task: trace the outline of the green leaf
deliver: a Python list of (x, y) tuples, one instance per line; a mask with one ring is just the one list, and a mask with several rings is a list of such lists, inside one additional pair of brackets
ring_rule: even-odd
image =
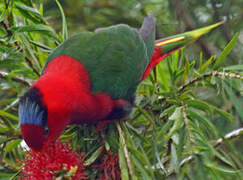
[(206, 102), (199, 99), (190, 99), (186, 101), (185, 100), (185, 104), (188, 105), (189, 108), (190, 106), (201, 110), (203, 111), (207, 111), (212, 112), (211, 107), (211, 105)]
[(45, 45), (38, 42), (37, 42), (30, 40), (31, 43), (40, 48), (48, 52), (51, 52), (52, 50), (53, 49)]
[(158, 149), (156, 141), (154, 136), (156, 135), (153, 135), (152, 140), (153, 141), (152, 145), (154, 153), (155, 158), (156, 156), (157, 161), (156, 165), (157, 163), (160, 169), (161, 169), (164, 174), (168, 173), (167, 172), (162, 162), (161, 161), (160, 155)]
[(38, 23), (46, 23), (45, 19), (43, 18), (37, 10), (28, 6), (21, 4), (15, 3), (15, 8), (18, 9), (21, 14), (25, 17), (29, 19), (33, 22)]
[(120, 143), (119, 154), (119, 164), (121, 171), (121, 178), (124, 180), (129, 180), (129, 175), (126, 161), (122, 145)]
[(228, 87), (230, 86), (224, 81), (222, 81), (223, 86), (225, 89), (227, 93), (230, 97), (230, 98), (233, 102), (237, 112), (238, 112), (239, 115), (242, 121), (243, 121), (243, 113), (242, 109), (243, 105), (242, 101), (239, 100), (233, 91), (232, 87)]
[(0, 133), (3, 133), (9, 131), (9, 128), (7, 127), (0, 126)]
[(231, 173), (235, 174), (240, 172), (238, 170), (238, 172), (229, 168), (224, 167), (220, 165), (213, 163), (207, 163), (206, 166), (208, 167), (216, 170), (219, 171), (226, 173), (230, 173), (233, 174)]
[(210, 130), (210, 132), (211, 132), (216, 136), (218, 135), (216, 127), (207, 119), (206, 118), (201, 116), (201, 115), (196, 112), (191, 110), (187, 110), (188, 115), (189, 117), (197, 120)]
[[(147, 164), (144, 166), (148, 166), (145, 168), (148, 169), (149, 172), (151, 176), (151, 178), (152, 176), (154, 180), (155, 179), (154, 176), (154, 171), (149, 159), (149, 158), (142, 145), (141, 146), (140, 144), (139, 149), (141, 149), (141, 152), (137, 150), (137, 152), (138, 152), (143, 155), (144, 159), (143, 157), (144, 161), (144, 164)], [(133, 154), (135, 155), (138, 153)], [(133, 149), (135, 149), (134, 147)]]
[(7, 136), (0, 136), (0, 145), (3, 143), (7, 142), (9, 139)]
[(233, 47), (237, 40), (238, 36), (239, 33), (236, 33), (232, 39), (227, 45), (224, 49), (223, 51), (218, 58), (214, 64), (212, 69), (218, 68), (218, 67), (225, 58), (231, 51)]
[(215, 112), (222, 116), (231, 121), (235, 119), (234, 118), (230, 113), (226, 112), (221, 109), (216, 107), (216, 106), (211, 105), (204, 101), (197, 99), (192, 99), (185, 101), (185, 105), (186, 103), (189, 106), (193, 106), (191, 107), (197, 108), (203, 111)]
[(147, 171), (142, 163), (140, 162), (139, 161), (135, 156), (131, 156), (131, 159), (133, 163), (134, 163), (136, 167), (139, 171), (140, 172), (143, 179), (146, 180), (150, 180), (151, 178), (147, 172)]
[(85, 166), (89, 166), (91, 164), (98, 158), (102, 151), (103, 147), (102, 146), (100, 147), (86, 160), (84, 164)]
[(156, 66), (158, 67), (154, 67), (158, 69), (159, 79), (160, 79), (165, 90), (167, 93), (169, 91), (169, 87), (168, 80), (166, 77), (166, 73), (164, 73), (161, 65)]
[(172, 172), (176, 169), (178, 161), (177, 153), (176, 152), (176, 148), (174, 144), (172, 142), (171, 145), (171, 150), (170, 159), (168, 171), (171, 172)]
[(64, 41), (68, 39), (68, 33), (66, 20), (64, 12), (62, 7), (58, 0), (56, 0), (56, 2), (58, 6), (61, 13), (62, 19), (62, 36)]
[(182, 76), (182, 82), (184, 83), (188, 77), (189, 71), (190, 73), (190, 65), (189, 61), (187, 57), (185, 57), (185, 62), (186, 66), (184, 68), (184, 72)]
[(175, 121), (172, 127), (168, 133), (167, 135), (168, 137), (166, 138), (169, 138), (182, 127), (183, 123), (183, 120), (182, 107), (177, 107), (179, 108), (176, 108), (175, 112), (169, 117), (169, 121)]
[(235, 121), (235, 117), (231, 114), (222, 110), (223, 109), (218, 108), (215, 106), (211, 106), (211, 108), (212, 110), (226, 119), (232, 122), (234, 119)]
[(200, 73), (204, 72), (212, 63), (216, 58), (216, 56), (211, 56), (206, 62), (199, 67), (197, 71)]
[(30, 55), (33, 60), (34, 60), (34, 63), (33, 63), (35, 67), (31, 67), (31, 69), (39, 68), (38, 69), (37, 71), (40, 71), (41, 68), (38, 60), (34, 53), (34, 50), (30, 47), (26, 36), (24, 34), (20, 36), (23, 42), (23, 44), (25, 47), (27, 51)]
[(225, 71), (230, 70), (231, 71), (232, 70), (236, 71), (234, 70), (239, 70), (243, 71), (243, 64), (238, 64), (240, 65), (236, 65), (228, 66), (222, 69)]
[(2, 110), (0, 110), (0, 116), (6, 117), (16, 121), (18, 122), (19, 121), (18, 117), (7, 112)]
[(134, 133), (134, 135), (138, 137), (141, 141), (143, 141), (147, 143), (150, 141), (147, 139), (139, 133), (139, 131), (130, 124), (131, 123), (126, 122), (126, 125), (129, 129), (130, 130)]
[(47, 35), (54, 38), (54, 39), (58, 40), (58, 37), (57, 39), (56, 34), (53, 28), (49, 26), (41, 24), (38, 24), (34, 25), (26, 25), (14, 27), (11, 27), (10, 30), (20, 33), (25, 32), (30, 32), (39, 33), (45, 35)]
[(4, 152), (7, 153), (11, 151), (19, 145), (22, 140), (23, 139), (15, 139), (17, 140), (13, 140), (8, 143), (4, 149)]
[(8, 10), (5, 9), (2, 13), (0, 17), (0, 22), (4, 21), (5, 20), (8, 13)]
[(171, 128), (175, 121), (174, 120), (171, 120), (167, 121), (159, 131), (158, 133), (157, 131), (157, 140), (160, 139), (162, 138), (160, 137), (164, 137), (169, 129)]
[(176, 106), (174, 105), (166, 109), (160, 114), (160, 118), (164, 117), (166, 115), (170, 116), (175, 110), (176, 108)]
[(3, 179), (1, 180), (5, 179), (9, 179), (14, 175), (17, 173), (1, 173), (0, 175), (0, 179)]
[(149, 120), (152, 124), (154, 124), (154, 120), (153, 119), (149, 113), (150, 112), (148, 112), (142, 108), (140, 106), (136, 105), (136, 109), (137, 107), (139, 111), (143, 114), (145, 118)]

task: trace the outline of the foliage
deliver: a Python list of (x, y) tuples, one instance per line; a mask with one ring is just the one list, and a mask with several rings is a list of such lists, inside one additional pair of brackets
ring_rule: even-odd
[[(122, 179), (243, 179), (242, 169), (243, 165), (242, 146), (243, 125), (242, 100), (242, 77), (243, 66), (235, 64), (222, 67), (222, 64), (230, 59), (230, 53), (236, 42), (238, 37), (236, 33), (218, 56), (211, 56), (206, 60), (202, 53), (193, 61), (184, 48), (171, 55), (157, 67), (146, 81), (142, 82), (138, 89), (133, 111), (127, 119), (108, 124), (102, 128), (98, 128), (96, 124), (92, 125), (86, 124), (79, 126), (71, 126), (65, 130), (61, 138), (62, 141), (69, 141), (74, 149), (80, 153), (85, 152), (84, 158), (86, 172), (91, 179), (97, 179), (101, 173), (96, 166), (107, 159), (104, 154), (116, 153), (119, 157), (119, 163)], [(21, 145), (22, 140), (20, 134), (18, 120), (18, 99), (39, 76), (44, 63), (51, 50), (65, 40), (68, 34), (64, 12), (59, 4), (62, 20), (62, 33), (57, 33), (44, 16), (45, 8), (39, 4), (33, 4), (30, 0), (20, 1), (5, 1), (0, 3), (0, 53), (0, 144), (0, 179), (18, 179), (26, 152)], [(113, 18), (109, 23), (121, 22), (135, 25), (140, 23), (142, 17), (148, 9), (153, 9), (158, 12), (152, 3), (142, 7), (144, 11), (129, 8), (129, 6), (134, 7), (135, 1), (129, 1), (128, 5), (124, 6), (116, 1), (111, 5), (109, 0), (102, 4), (97, 1), (83, 1), (82, 6), (87, 5), (98, 6), (97, 10), (103, 11), (103, 16), (92, 16), (93, 7), (86, 7), (83, 13), (87, 24), (86, 29), (92, 29), (104, 24), (106, 19)], [(133, 22), (135, 14), (139, 16), (139, 21)], [(127, 14), (118, 19), (120, 11)], [(166, 2), (164, 7), (169, 7), (170, 3)], [(157, 22), (162, 22), (163, 18), (159, 17)], [(165, 16), (169, 16), (170, 12), (165, 11)], [(104, 9), (98, 8), (105, 5)], [(97, 19), (94, 24), (92, 19)], [(140, 2), (144, 5), (145, 1)]]

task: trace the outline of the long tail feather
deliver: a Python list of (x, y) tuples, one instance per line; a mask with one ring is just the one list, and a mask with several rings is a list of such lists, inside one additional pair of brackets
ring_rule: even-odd
[(155, 41), (155, 45), (154, 52), (149, 64), (146, 69), (143, 75), (142, 80), (144, 80), (159, 62), (163, 60), (166, 57), (178, 49), (188, 44), (193, 42), (199, 38), (201, 36), (208, 33), (209, 32), (213, 29), (224, 23), (224, 21), (222, 21), (215, 24), (205, 27), (187, 32), (180, 34), (161, 39)]

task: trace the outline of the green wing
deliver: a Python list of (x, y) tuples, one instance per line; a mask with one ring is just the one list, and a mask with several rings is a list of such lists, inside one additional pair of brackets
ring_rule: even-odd
[(142, 75), (146, 68), (151, 57), (151, 51), (148, 55), (146, 44), (138, 32), (126, 25), (121, 24), (101, 29), (96, 33), (84, 32), (86, 33), (81, 33), (72, 37), (56, 48), (48, 58), (46, 65), (57, 56), (66, 55), (76, 59), (83, 63), (83, 64), (89, 72), (92, 92), (103, 92), (111, 94), (114, 99), (120, 98), (130, 100), (133, 98), (137, 86), (141, 80)]

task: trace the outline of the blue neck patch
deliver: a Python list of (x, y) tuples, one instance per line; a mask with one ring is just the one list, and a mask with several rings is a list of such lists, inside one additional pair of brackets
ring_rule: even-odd
[(20, 125), (28, 124), (39, 125), (45, 127), (46, 127), (47, 123), (47, 110), (45, 106), (43, 104), (41, 100), (42, 97), (39, 91), (36, 87), (32, 87), (31, 89), (24, 94), (25, 95), (21, 97), (19, 105), (19, 113)]

